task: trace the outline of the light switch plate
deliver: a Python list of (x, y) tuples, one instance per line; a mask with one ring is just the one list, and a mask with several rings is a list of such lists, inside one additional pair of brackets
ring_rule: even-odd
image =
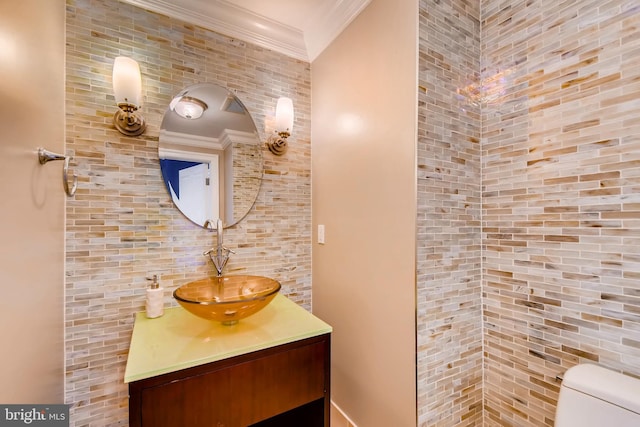
[(319, 244), (324, 244), (325, 242), (325, 226), (323, 225), (318, 225), (318, 233), (317, 240)]

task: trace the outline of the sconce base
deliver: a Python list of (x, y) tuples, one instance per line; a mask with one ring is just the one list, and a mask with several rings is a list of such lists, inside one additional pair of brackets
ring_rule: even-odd
[(287, 132), (280, 132), (273, 135), (267, 139), (266, 144), (270, 152), (277, 156), (281, 156), (286, 153), (288, 146), (287, 142), (287, 138), (290, 134)]
[(130, 111), (124, 111), (120, 108), (114, 115), (113, 123), (116, 129), (121, 133), (128, 136), (137, 136), (143, 134), (146, 129), (146, 124), (144, 118), (140, 115)]

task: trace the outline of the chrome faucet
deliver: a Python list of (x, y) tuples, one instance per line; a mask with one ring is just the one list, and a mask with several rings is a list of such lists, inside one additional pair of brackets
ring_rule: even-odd
[[(217, 238), (216, 247), (208, 250), (203, 253), (204, 256), (209, 256), (216, 268), (218, 277), (222, 276), (222, 272), (229, 258), (230, 254), (236, 253), (223, 245), (223, 224), (221, 219), (218, 219), (216, 223)], [(204, 227), (212, 231), (214, 230), (214, 225), (212, 221), (206, 220), (204, 224)]]

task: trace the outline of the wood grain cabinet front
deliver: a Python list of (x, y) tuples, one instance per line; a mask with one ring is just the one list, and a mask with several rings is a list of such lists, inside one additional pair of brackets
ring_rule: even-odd
[(183, 370), (129, 383), (130, 403), (130, 427), (288, 427), (329, 427), (330, 383), (330, 334), (326, 334)]

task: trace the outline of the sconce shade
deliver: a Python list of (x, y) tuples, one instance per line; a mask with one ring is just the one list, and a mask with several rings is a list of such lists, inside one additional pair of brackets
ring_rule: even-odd
[(125, 104), (134, 105), (137, 109), (141, 104), (141, 77), (139, 65), (135, 60), (127, 57), (116, 57), (113, 66), (113, 88), (116, 102), (118, 105)]
[(275, 134), (270, 137), (267, 141), (266, 144), (269, 150), (275, 155), (280, 156), (286, 152), (288, 147), (287, 139), (291, 134), (294, 118), (293, 102), (290, 98), (284, 97), (280, 97), (277, 102), (276, 107)]
[(123, 134), (129, 136), (134, 136), (141, 135), (146, 130), (146, 124), (143, 117), (136, 112), (141, 105), (142, 93), (140, 68), (136, 61), (127, 57), (116, 57), (114, 61), (112, 78), (114, 94), (116, 102), (119, 108), (114, 115), (113, 123), (116, 129)]
[(294, 116), (293, 104), (291, 99), (286, 97), (280, 97), (277, 102), (276, 111), (276, 132), (286, 132), (290, 134), (293, 126)]

